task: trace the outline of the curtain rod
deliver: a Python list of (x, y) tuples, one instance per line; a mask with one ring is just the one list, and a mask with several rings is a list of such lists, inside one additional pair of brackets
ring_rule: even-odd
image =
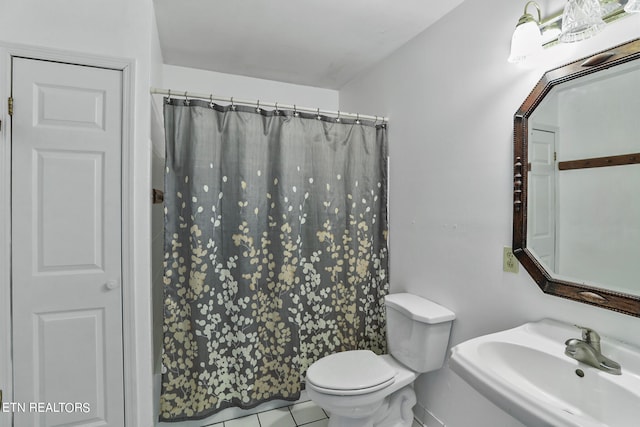
[(212, 101), (224, 102), (234, 104), (240, 104), (261, 107), (270, 107), (278, 109), (285, 109), (320, 114), (328, 115), (347, 118), (379, 121), (387, 123), (390, 120), (386, 117), (367, 115), (356, 113), (350, 113), (339, 111), (335, 111), (323, 110), (318, 108), (302, 107), (295, 105), (282, 104), (278, 103), (263, 102), (259, 100), (247, 100), (237, 99), (233, 97), (229, 98), (218, 97), (211, 94), (204, 94), (185, 91), (178, 91), (167, 89), (155, 88), (151, 87), (150, 92), (152, 94), (166, 95), (170, 97), (182, 97), (194, 99), (200, 99)]

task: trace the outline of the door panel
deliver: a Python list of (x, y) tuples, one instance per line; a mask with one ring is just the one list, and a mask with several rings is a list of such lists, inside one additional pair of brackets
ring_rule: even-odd
[(76, 406), (58, 407), (59, 411), (39, 411), (14, 414), (14, 426), (124, 426), (121, 266), (121, 193), (122, 77), (120, 71), (20, 58), (13, 58), (13, 83), (14, 113), (12, 119), (12, 292), (14, 383), (14, 402), (70, 403)]
[[(105, 92), (101, 90), (95, 90), (88, 88), (82, 88), (70, 86), (58, 86), (42, 84), (35, 84), (35, 94), (37, 103), (34, 107), (37, 111), (36, 120), (36, 126), (79, 127), (89, 129), (99, 129), (104, 130), (105, 98)], [(62, 102), (68, 107), (63, 109), (58, 108)]]
[[(104, 182), (104, 154), (93, 152), (37, 151), (37, 153), (33, 192), (41, 197), (36, 202), (35, 220), (38, 231), (36, 238), (38, 254), (37, 261), (37, 273), (93, 270), (97, 273), (103, 270), (104, 264), (103, 255), (104, 247), (103, 212), (104, 208), (102, 187)], [(61, 252), (59, 242), (67, 240), (72, 235), (73, 245), (68, 245)], [(85, 194), (91, 197), (66, 197), (70, 194)], [(72, 174), (66, 172), (73, 170)], [(65, 203), (59, 202), (66, 199)]]
[[(75, 311), (67, 310), (56, 313), (37, 314), (37, 342), (35, 352), (38, 358), (35, 362), (35, 379), (40, 388), (41, 402), (78, 402), (78, 396), (82, 396), (82, 403), (87, 402), (92, 411), (86, 413), (73, 407), (73, 411), (56, 416), (54, 425), (67, 425), (75, 423), (86, 426), (88, 421), (98, 421), (96, 425), (106, 425), (100, 421), (104, 420), (105, 396), (105, 371), (104, 361), (106, 337), (104, 335), (104, 309)], [(46, 414), (40, 414), (40, 425), (51, 425), (46, 422)], [(74, 360), (78, 363), (58, 363), (62, 360)], [(80, 360), (76, 354), (84, 355)], [(53, 397), (57, 400), (50, 400), (49, 396)]]

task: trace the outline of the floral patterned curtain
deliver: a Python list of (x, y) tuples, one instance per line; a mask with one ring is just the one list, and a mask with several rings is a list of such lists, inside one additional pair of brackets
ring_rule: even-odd
[(388, 292), (387, 225), (387, 130), (379, 123), (321, 117), (288, 111), (272, 111), (240, 106), (218, 106), (204, 101), (171, 99), (165, 103), (166, 161), (165, 192), (165, 241), (163, 373), (160, 420), (171, 421), (203, 418), (230, 406), (250, 408), (270, 399), (298, 400), (307, 367), (317, 359), (332, 353), (354, 349), (370, 349), (380, 354), (386, 350), (383, 296)]

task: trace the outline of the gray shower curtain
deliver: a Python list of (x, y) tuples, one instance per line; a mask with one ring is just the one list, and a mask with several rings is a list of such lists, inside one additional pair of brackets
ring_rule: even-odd
[(165, 242), (163, 372), (160, 420), (171, 421), (203, 418), (230, 406), (250, 408), (270, 399), (296, 400), (300, 395), (307, 366), (325, 355), (351, 349), (370, 349), (378, 353), (386, 351), (383, 297), (388, 291), (387, 226), (387, 128), (380, 123), (346, 120), (288, 111), (271, 111), (243, 106), (220, 106), (203, 101), (173, 99), (165, 102), (166, 162), (165, 189)]

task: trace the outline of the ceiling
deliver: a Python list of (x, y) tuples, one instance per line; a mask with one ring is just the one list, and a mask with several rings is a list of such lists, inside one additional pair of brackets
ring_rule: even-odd
[(439, 1), (419, 0), (174, 0), (154, 0), (157, 21), (164, 62), (168, 64), (337, 90), (361, 72), (379, 61), (424, 30), (464, 0)]

